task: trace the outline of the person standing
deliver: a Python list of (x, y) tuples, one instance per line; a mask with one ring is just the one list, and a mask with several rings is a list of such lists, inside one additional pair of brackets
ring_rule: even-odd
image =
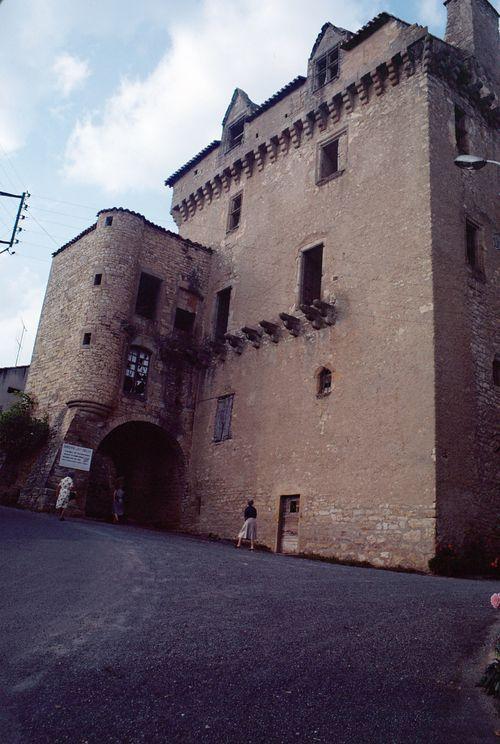
[(125, 492), (123, 487), (124, 483), (123, 478), (118, 478), (117, 483), (117, 487), (113, 493), (113, 519), (114, 523), (119, 523), (120, 519), (124, 514), (124, 510)]
[(76, 498), (76, 493), (74, 485), (74, 473), (72, 472), (61, 479), (57, 489), (56, 512), (59, 516), (59, 521), (64, 521), (64, 515), (70, 500)]
[(257, 536), (257, 511), (254, 505), (254, 500), (249, 500), (244, 512), (244, 523), (238, 535), (238, 541), (236, 546), (237, 548), (241, 547), (242, 538), (250, 541), (250, 550), (254, 550), (254, 542)]

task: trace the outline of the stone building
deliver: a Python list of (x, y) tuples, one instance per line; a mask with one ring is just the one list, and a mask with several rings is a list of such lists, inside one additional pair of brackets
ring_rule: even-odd
[(29, 365), (22, 365), (20, 366), (0, 368), (0, 412), (9, 409), (16, 401), (15, 393), (24, 391), (27, 376), (29, 369)]
[(454, 158), (465, 151), (498, 160), (498, 14), (488, 0), (447, 0), (448, 23), (444, 41), (384, 12), (356, 33), (325, 23), (313, 46), (306, 71), (260, 106), (237, 88), (223, 120), (222, 135), (165, 181), (173, 188), (172, 213), (180, 231), (177, 236), (124, 209), (104, 210), (91, 228), (55, 254), (28, 384), (58, 433), (25, 486), (21, 502), (39, 509), (50, 505), (62, 441), (94, 449), (91, 473), (80, 472), (80, 508), (93, 515), (105, 513), (114, 476), (125, 474), (132, 516), (191, 531), (233, 537), (246, 499), (253, 497), (259, 512), (259, 540), (272, 549), (422, 569), (441, 546), (482, 539), (493, 552), (499, 509), (496, 415), (499, 401), (498, 275), (499, 271), (498, 172), (493, 165), (473, 173), (455, 168)]

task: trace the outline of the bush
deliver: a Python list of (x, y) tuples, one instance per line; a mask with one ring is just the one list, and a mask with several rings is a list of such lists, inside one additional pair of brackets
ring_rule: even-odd
[(0, 448), (6, 455), (9, 460), (36, 451), (48, 438), (50, 430), (46, 416), (40, 419), (33, 416), (34, 402), (32, 398), (25, 393), (16, 393), (18, 400), (11, 408), (0, 414)]
[(500, 636), (495, 643), (495, 659), (486, 669), (481, 679), (478, 684), (478, 686), (483, 688), (487, 694), (500, 698)]
[(435, 556), (429, 562), (429, 568), (432, 573), (443, 576), (454, 577), (469, 575), (498, 575), (498, 559), (494, 559), (485, 546), (484, 542), (479, 538), (473, 535), (468, 535), (460, 551), (456, 550), (453, 545), (448, 545), (439, 549)]

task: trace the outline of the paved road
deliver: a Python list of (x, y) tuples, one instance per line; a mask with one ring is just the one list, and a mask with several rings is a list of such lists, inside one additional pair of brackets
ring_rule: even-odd
[(236, 551), (232, 546), (135, 528), (80, 521), (58, 522), (54, 517), (0, 508), (0, 593), (2, 630), (0, 634), (0, 741), (4, 744), (50, 742), (93, 743), (177, 742), (230, 743), (425, 744), (468, 744), (497, 741), (485, 699), (461, 673), (481, 654), (481, 643), (497, 616), (487, 603), (493, 586), (486, 582), (444, 579), (330, 565), (258, 552)]

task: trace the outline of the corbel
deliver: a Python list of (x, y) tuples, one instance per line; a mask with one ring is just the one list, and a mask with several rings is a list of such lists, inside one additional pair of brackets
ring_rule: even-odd
[(238, 184), (240, 180), (242, 167), (241, 160), (238, 160), (230, 166), (230, 173), (236, 184)]
[(262, 339), (263, 332), (260, 328), (256, 328), (251, 326), (246, 326), (241, 329), (244, 334), (256, 349), (260, 348)]
[(424, 72), (427, 73), (430, 71), (432, 65), (433, 51), (433, 46), (432, 37), (429, 33), (425, 38), (423, 54), (422, 61), (422, 67)]
[(341, 116), (342, 96), (336, 95), (331, 101), (328, 107), (329, 109), (330, 117), (333, 124), (339, 123)]
[(205, 185), (201, 188), (203, 188), (203, 193), (207, 203), (211, 203), (212, 202), (213, 194), (213, 189), (211, 181), (207, 181)]
[(327, 128), (328, 123), (329, 111), (329, 107), (327, 103), (321, 103), (318, 108), (315, 112), (315, 119), (319, 130), (322, 132)]
[(272, 343), (279, 343), (279, 325), (275, 323), (263, 320), (258, 323), (264, 330), (265, 333), (270, 336)]
[(221, 175), (215, 175), (213, 181), (213, 194), (217, 200), (218, 199), (219, 199), (221, 195), (222, 191), (222, 180), (220, 176)]
[(237, 354), (241, 355), (244, 349), (244, 340), (240, 337), (230, 333), (226, 333), (223, 337), (227, 340), (229, 344)]
[(312, 138), (314, 131), (314, 126), (316, 118), (314, 111), (309, 111), (311, 112), (307, 113), (302, 122), (303, 126), (303, 130), (307, 138)]
[(185, 222), (188, 220), (189, 215), (187, 203), (185, 199), (181, 201), (180, 209), (182, 217), (182, 221)]
[(393, 58), (387, 62), (386, 61), (386, 65), (388, 73), (388, 77), (390, 82), (392, 86), (396, 86), (399, 82), (399, 76), (398, 67), (395, 58)]
[(290, 135), (294, 148), (299, 148), (301, 143), (301, 137), (303, 126), (302, 120), (298, 119), (300, 120), (295, 121), (290, 129)]
[(284, 326), (290, 333), (292, 335), (296, 337), (300, 335), (301, 323), (300, 319), (295, 316), (290, 315), (286, 313), (280, 313), (279, 316), (282, 321)]
[(382, 74), (382, 70), (380, 68), (376, 68), (375, 70), (370, 73), (371, 80), (373, 84), (375, 92), (377, 96), (381, 96), (384, 92), (384, 79)]
[(313, 306), (318, 309), (324, 319), (324, 321), (327, 325), (331, 326), (335, 325), (337, 317), (336, 300), (334, 299), (330, 302), (325, 301), (317, 299), (313, 301)]
[(364, 105), (368, 104), (369, 100), (369, 93), (367, 83), (364, 77), (356, 82), (356, 90), (358, 94), (359, 98)]
[(325, 324), (324, 319), (320, 310), (312, 305), (300, 304), (300, 309), (304, 314), (307, 320), (311, 322), (313, 328), (319, 330), (323, 328)]
[(414, 63), (412, 58), (408, 49), (402, 53), (403, 66), (406, 74), (409, 77), (413, 75), (415, 71)]
[(287, 127), (286, 129), (282, 131), (278, 137), (279, 149), (282, 154), (286, 154), (288, 151), (290, 143), (290, 131)]
[(345, 110), (347, 114), (351, 114), (353, 111), (353, 101), (351, 93), (349, 88), (342, 91), (342, 98)]
[(204, 197), (203, 190), (204, 189), (200, 188), (194, 193), (195, 202), (196, 206), (200, 211), (203, 210), (204, 204)]
[(265, 160), (267, 152), (267, 146), (264, 144), (259, 146), (256, 150), (254, 150), (255, 161), (257, 164), (257, 170), (262, 171), (265, 165)]
[(278, 150), (278, 136), (273, 136), (267, 144), (267, 151), (269, 158), (270, 162), (274, 162), (277, 160)]
[(182, 221), (182, 214), (181, 209), (179, 205), (177, 205), (173, 207), (171, 211), (172, 217), (177, 227), (179, 227)]
[(222, 187), (224, 191), (229, 191), (231, 183), (231, 172), (229, 168), (225, 168), (222, 173), (221, 176)]
[(253, 151), (249, 151), (243, 158), (241, 162), (242, 162), (242, 167), (245, 174), (247, 178), (251, 177), (253, 172), (253, 168), (255, 157)]

